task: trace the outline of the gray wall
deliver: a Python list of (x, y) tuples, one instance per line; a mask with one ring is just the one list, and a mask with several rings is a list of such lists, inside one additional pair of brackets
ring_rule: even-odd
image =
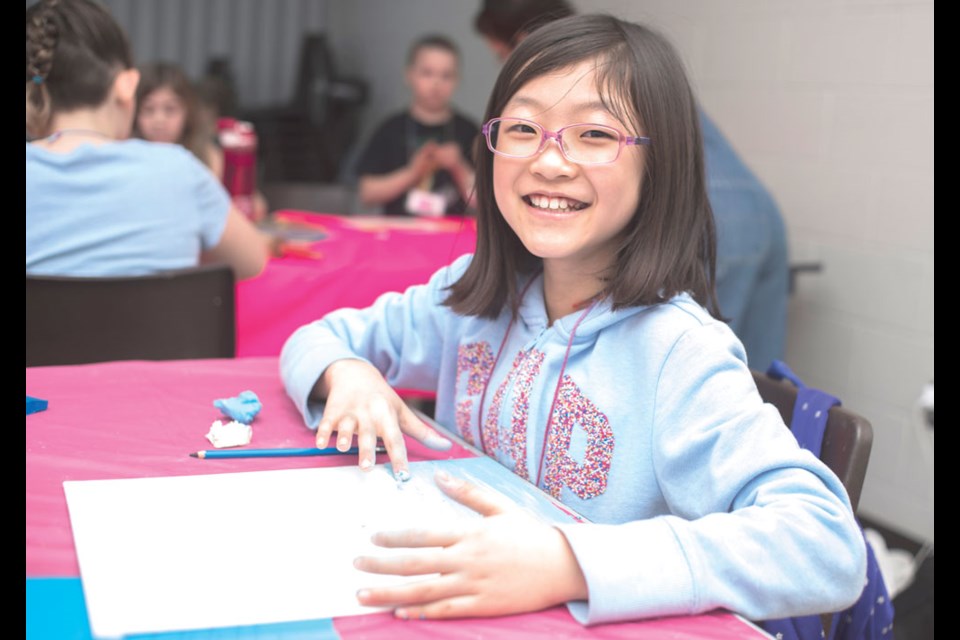
[(325, 29), (327, 22), (328, 0), (103, 0), (129, 35), (137, 64), (160, 60), (178, 63), (194, 78), (199, 77), (211, 57), (228, 57), (231, 61), (242, 106), (249, 108), (282, 104), (292, 96), (302, 34)]

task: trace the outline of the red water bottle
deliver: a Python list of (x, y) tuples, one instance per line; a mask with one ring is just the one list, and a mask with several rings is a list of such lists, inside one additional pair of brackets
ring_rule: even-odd
[(231, 118), (219, 118), (218, 123), (219, 140), (224, 153), (223, 183), (238, 210), (251, 220), (255, 220), (254, 195), (256, 188), (256, 163), (257, 137), (252, 123)]

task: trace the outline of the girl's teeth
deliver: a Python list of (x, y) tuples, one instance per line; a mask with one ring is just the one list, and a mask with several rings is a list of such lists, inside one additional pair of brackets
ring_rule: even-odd
[(564, 211), (575, 209), (577, 208), (575, 202), (565, 198), (558, 197), (536, 196), (530, 196), (529, 199), (532, 205), (542, 209)]

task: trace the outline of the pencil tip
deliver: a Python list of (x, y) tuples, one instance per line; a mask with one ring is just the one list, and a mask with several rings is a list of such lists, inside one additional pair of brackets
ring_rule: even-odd
[(199, 457), (198, 453), (194, 452), (189, 454), (190, 457), (198, 458)]

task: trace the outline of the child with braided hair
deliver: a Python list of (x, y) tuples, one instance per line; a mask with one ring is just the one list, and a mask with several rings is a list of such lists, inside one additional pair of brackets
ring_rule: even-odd
[(130, 276), (193, 266), (205, 261), (229, 263), (239, 279), (255, 276), (262, 270), (269, 254), (269, 241), (231, 204), (230, 197), (213, 174), (183, 147), (130, 139), (139, 77), (125, 33), (103, 6), (92, 0), (42, 0), (26, 9), (26, 273), (74, 276)]

